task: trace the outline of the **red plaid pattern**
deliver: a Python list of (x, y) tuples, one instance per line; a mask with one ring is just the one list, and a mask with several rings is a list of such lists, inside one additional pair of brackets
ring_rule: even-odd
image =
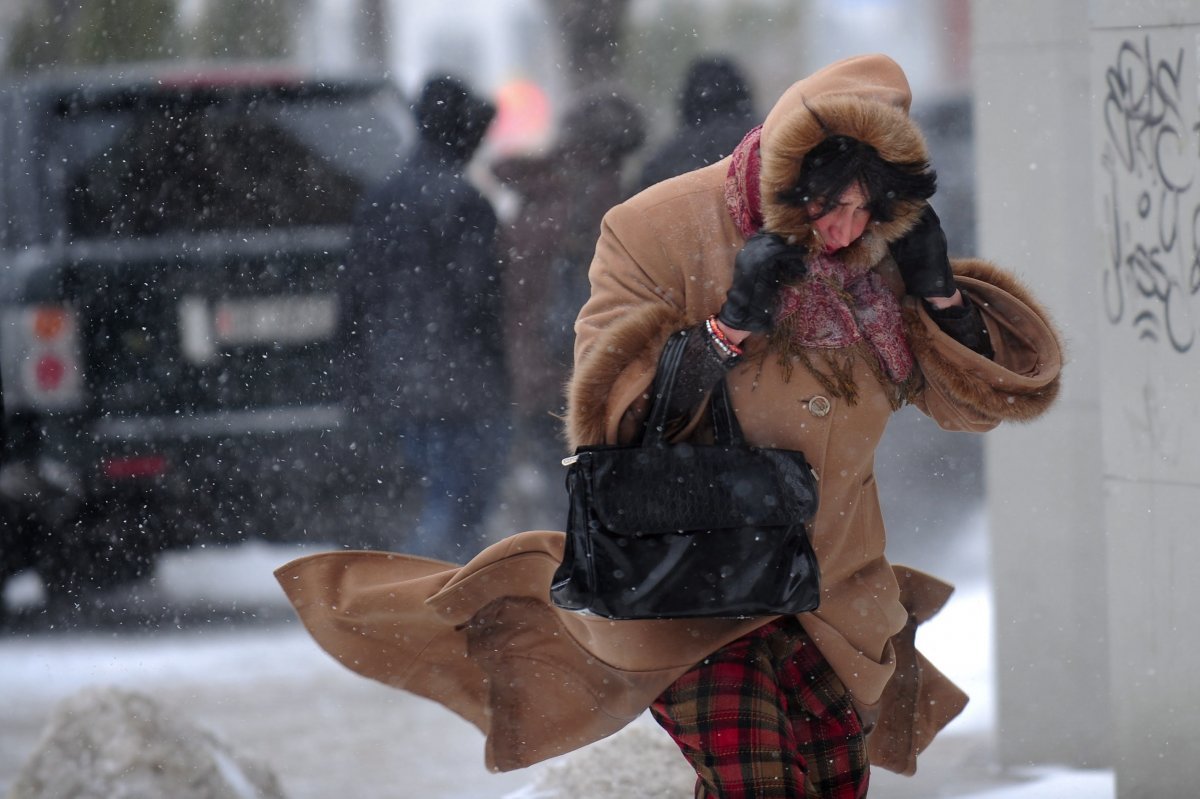
[(847, 691), (793, 617), (770, 623), (733, 642), (692, 668), (664, 692), (650, 708), (655, 718), (673, 738), (698, 774), (696, 797), (727, 799), (860, 799), (868, 793), (869, 769), (864, 733)]

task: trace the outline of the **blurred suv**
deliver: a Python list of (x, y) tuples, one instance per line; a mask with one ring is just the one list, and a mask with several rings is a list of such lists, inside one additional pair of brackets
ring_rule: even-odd
[(316, 79), (273, 67), (177, 67), (32, 79), (0, 86), (0, 377), (2, 381), (4, 449), (0, 473), (0, 580), (25, 568), (37, 568), (52, 597), (71, 597), (146, 573), (158, 551), (204, 540), (315, 540), (357, 546), (378, 542), (378, 531), (358, 517), (365, 492), (342, 389), (348, 332), (340, 286), (352, 212), (361, 194), (396, 168), (414, 139), (409, 111), (394, 85), (381, 79)]

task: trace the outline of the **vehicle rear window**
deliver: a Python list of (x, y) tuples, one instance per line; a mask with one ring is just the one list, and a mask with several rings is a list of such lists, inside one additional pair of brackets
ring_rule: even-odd
[(60, 199), (71, 238), (149, 236), (168, 233), (266, 229), (346, 224), (365, 185), (395, 170), (411, 136), (407, 113), (396, 93), (386, 89), (352, 92), (206, 93), (114, 98), (101, 102), (65, 101), (51, 124), (46, 152), (47, 182)]

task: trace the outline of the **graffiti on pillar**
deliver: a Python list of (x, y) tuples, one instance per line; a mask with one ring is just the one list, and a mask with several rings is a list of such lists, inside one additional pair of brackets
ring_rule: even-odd
[(1109, 249), (1103, 286), (1107, 317), (1113, 325), (1130, 327), (1140, 339), (1165, 345), (1180, 353), (1188, 352), (1200, 334), (1200, 102), (1197, 98), (1196, 76), (1184, 73), (1184, 48), (1170, 48), (1164, 53), (1153, 53), (1150, 35), (1140, 42), (1124, 40), (1106, 68), (1101, 165), (1109, 180), (1103, 198)]

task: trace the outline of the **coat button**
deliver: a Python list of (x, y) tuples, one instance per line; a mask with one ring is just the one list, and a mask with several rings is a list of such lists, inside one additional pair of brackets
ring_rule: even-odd
[(810, 412), (817, 417), (824, 417), (831, 411), (831, 403), (825, 396), (817, 395), (808, 400), (807, 405)]

